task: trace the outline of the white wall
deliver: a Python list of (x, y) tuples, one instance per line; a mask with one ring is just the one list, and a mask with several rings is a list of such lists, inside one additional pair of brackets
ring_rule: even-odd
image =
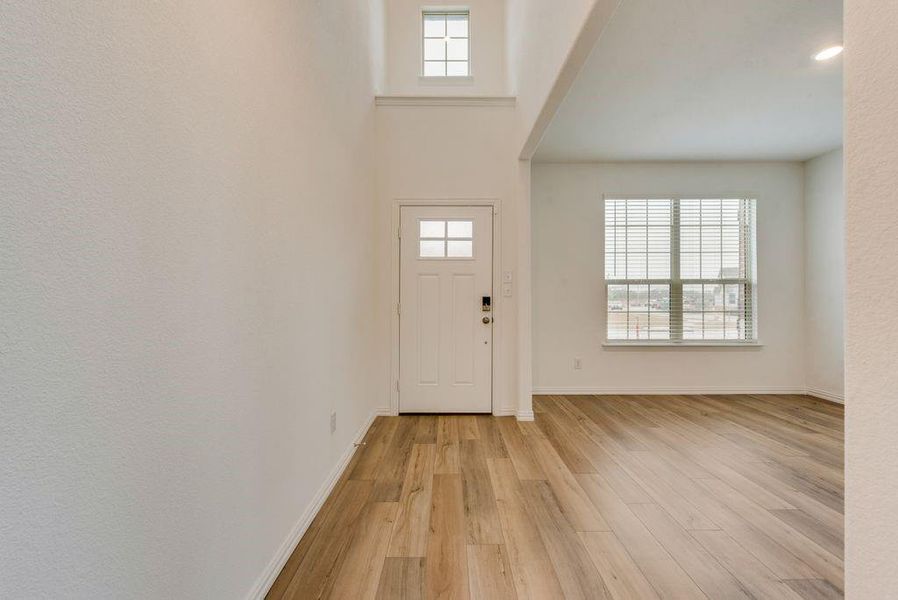
[[(369, 37), (371, 15), (367, 0), (312, 2), (41, 2), (14, 0), (2, 3), (0, 47), (4, 84), (0, 114), (0, 526), (0, 598), (243, 598), (249, 593), (375, 407), (383, 404), (377, 387), (375, 290), (374, 113), (372, 97), (379, 44)], [(338, 411), (338, 433), (329, 435), (330, 410)]]
[[(460, 4), (451, 2), (423, 2), (419, 0), (386, 0), (387, 17), (386, 34), (387, 62), (386, 95), (505, 95), (508, 91), (505, 56), (505, 0), (469, 0)], [(422, 7), (437, 8), (441, 6), (455, 7), (464, 6), (470, 10), (470, 66), (472, 81), (463, 83), (448, 83), (442, 79), (421, 79), (422, 63), (422, 44), (421, 15)]]
[[(381, 291), (380, 300), (384, 315), (395, 315), (395, 293), (399, 286), (390, 261), (395, 261), (396, 225), (393, 219), (398, 200), (431, 200), (496, 199), (500, 204), (501, 243), (497, 244), (501, 259), (501, 271), (510, 270), (517, 276), (516, 220), (517, 200), (514, 195), (517, 160), (514, 148), (509, 143), (514, 124), (514, 108), (510, 106), (380, 106), (377, 111), (378, 136), (379, 230), (382, 234), (379, 247), (380, 261), (379, 279), (389, 283)], [(494, 328), (494, 409), (505, 414), (516, 411), (517, 282), (514, 282), (514, 295), (510, 298), (501, 297), (498, 289), (494, 291), (496, 320)], [(383, 344), (380, 354), (384, 361), (383, 389), (390, 390), (397, 374), (394, 356), (392, 374), (386, 360), (390, 357), (390, 331), (388, 320), (381, 332)]]
[[(679, 164), (661, 163), (597, 164), (534, 164), (532, 184), (533, 211), (534, 341), (534, 391), (650, 392), (687, 391), (795, 391), (804, 389), (803, 356), (803, 260), (802, 213), (803, 169), (800, 163), (713, 163)], [(758, 303), (760, 348), (604, 348), (605, 322), (603, 194), (706, 194), (712, 196), (737, 192), (754, 194), (758, 199)], [(574, 357), (582, 358), (582, 370), (573, 370)]]
[(898, 445), (894, 442), (898, 425), (898, 312), (888, 299), (894, 297), (898, 250), (898, 120), (896, 116), (896, 91), (898, 87), (898, 39), (895, 35), (895, 25), (898, 21), (898, 3), (845, 0), (845, 89), (846, 285), (846, 434), (846, 598), (898, 598), (898, 577), (894, 566), (898, 563), (898, 503), (895, 476), (898, 471)]
[(593, 10), (606, 21), (620, 0), (565, 0), (561, 2), (547, 2), (543, 0), (509, 0), (507, 10), (507, 52), (509, 59), (509, 80), (512, 91), (518, 96), (518, 123), (516, 144), (520, 147), (530, 134), (536, 121), (581, 30)]
[(833, 400), (844, 401), (844, 326), (845, 259), (844, 242), (845, 210), (843, 183), (843, 152), (840, 148), (805, 163), (805, 196), (804, 207), (805, 229), (805, 316), (806, 380), (808, 388), (816, 394)]

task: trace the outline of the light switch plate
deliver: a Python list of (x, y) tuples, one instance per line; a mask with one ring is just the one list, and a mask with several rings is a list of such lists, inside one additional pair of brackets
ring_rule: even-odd
[(502, 289), (502, 293), (503, 297), (511, 297), (512, 295), (512, 285), (510, 284), (503, 284)]
[(506, 283), (511, 283), (513, 280), (513, 272), (511, 271), (504, 271), (503, 274), (503, 282)]

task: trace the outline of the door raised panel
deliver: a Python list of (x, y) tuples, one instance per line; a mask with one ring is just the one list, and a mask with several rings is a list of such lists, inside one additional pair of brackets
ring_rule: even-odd
[(451, 333), (453, 340), (452, 382), (457, 385), (464, 384), (471, 385), (474, 381), (474, 362), (475, 350), (473, 306), (472, 300), (475, 296), (474, 276), (470, 274), (455, 274), (452, 278), (452, 306)]
[(418, 365), (418, 383), (424, 385), (435, 385), (439, 383), (440, 348), (440, 276), (431, 274), (418, 275), (417, 314), (417, 323), (418, 341), (417, 345)]

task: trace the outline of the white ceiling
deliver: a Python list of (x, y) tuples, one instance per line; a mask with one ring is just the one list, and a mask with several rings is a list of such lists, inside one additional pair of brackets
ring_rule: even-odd
[(841, 43), (842, 0), (623, 0), (611, 23), (595, 47), (542, 140), (535, 157), (537, 161), (710, 160), (805, 160), (842, 145), (842, 57), (819, 63), (812, 56), (822, 48)]

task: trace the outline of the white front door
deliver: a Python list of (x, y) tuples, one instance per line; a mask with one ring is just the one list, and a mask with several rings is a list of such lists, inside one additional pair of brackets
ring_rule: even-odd
[(493, 230), (492, 207), (435, 207), (406, 206), (401, 208), (400, 255), (400, 372), (399, 401), (400, 412), (491, 412), (492, 364), (492, 300)]

